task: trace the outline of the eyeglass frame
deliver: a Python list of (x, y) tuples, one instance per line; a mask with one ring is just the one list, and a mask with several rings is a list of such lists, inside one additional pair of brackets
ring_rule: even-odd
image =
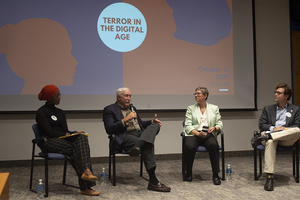
[(273, 93), (278, 95), (285, 94), (285, 92), (281, 92), (275, 91)]
[(193, 93), (194, 96), (199, 96), (203, 95), (203, 93)]

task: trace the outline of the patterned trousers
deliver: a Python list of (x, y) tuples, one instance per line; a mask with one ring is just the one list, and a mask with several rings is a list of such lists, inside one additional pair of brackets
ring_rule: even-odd
[(78, 177), (79, 187), (80, 185), (80, 190), (84, 190), (90, 188), (95, 185), (96, 185), (95, 182), (86, 181), (81, 179), (81, 176), (85, 170), (86, 169), (90, 169), (92, 172), (92, 168), (90, 160), (90, 149), (87, 136), (82, 135), (78, 135), (76, 136), (70, 137), (63, 139), (55, 138), (51, 138), (47, 139), (48, 147), (48, 152), (51, 153), (60, 153), (64, 155), (75, 170)]

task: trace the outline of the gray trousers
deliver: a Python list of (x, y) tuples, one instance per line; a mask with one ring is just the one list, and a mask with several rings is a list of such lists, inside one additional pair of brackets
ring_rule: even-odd
[(147, 171), (152, 168), (157, 166), (156, 165), (154, 154), (154, 143), (156, 135), (158, 134), (160, 129), (160, 125), (156, 123), (152, 123), (154, 124), (149, 125), (146, 129), (128, 132), (122, 144), (122, 149), (126, 151), (128, 151), (140, 140), (144, 141), (147, 143), (142, 147), (141, 151), (141, 155), (143, 159)]

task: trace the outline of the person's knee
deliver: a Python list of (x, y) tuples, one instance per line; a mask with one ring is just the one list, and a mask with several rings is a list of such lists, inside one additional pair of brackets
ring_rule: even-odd
[(64, 150), (64, 154), (68, 156), (73, 156), (74, 154), (73, 148), (70, 146), (66, 147)]
[(188, 152), (196, 152), (197, 148), (194, 147), (194, 146), (186, 144), (184, 147), (187, 153)]
[(153, 144), (149, 143), (146, 142), (143, 146), (141, 150), (144, 151), (151, 151), (149, 152), (153, 151)]
[(275, 141), (271, 139), (269, 139), (269, 140), (265, 142), (265, 146), (274, 145), (275, 145)]
[(211, 144), (208, 146), (208, 150), (211, 151), (219, 151), (219, 147), (218, 144)]
[(150, 124), (156, 129), (157, 133), (160, 131), (160, 125), (157, 123), (152, 123), (154, 124)]
[(76, 137), (78, 137), (78, 139), (88, 141), (88, 137), (85, 135), (80, 134)]

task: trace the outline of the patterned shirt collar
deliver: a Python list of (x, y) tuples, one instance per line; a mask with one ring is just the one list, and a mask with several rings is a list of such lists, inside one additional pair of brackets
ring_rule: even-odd
[(117, 103), (119, 106), (121, 110), (128, 110), (129, 108), (130, 107), (125, 108), (120, 104), (117, 102)]
[(278, 105), (276, 105), (277, 110), (280, 109), (279, 110), (283, 109), (287, 109), (287, 102), (283, 108), (279, 108)]

